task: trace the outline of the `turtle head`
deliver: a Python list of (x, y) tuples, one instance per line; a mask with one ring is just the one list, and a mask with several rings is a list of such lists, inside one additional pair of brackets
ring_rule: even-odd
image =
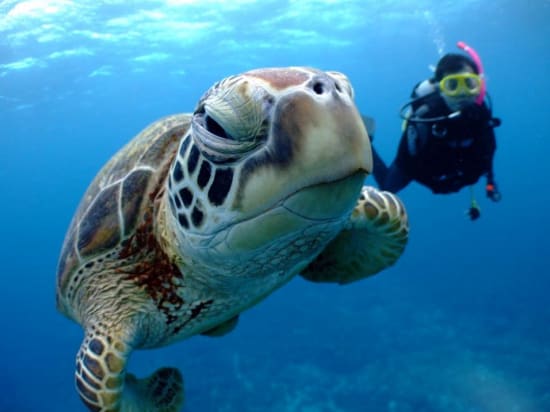
[(169, 177), (169, 212), (176, 227), (177, 241), (182, 254), (204, 255), (206, 261), (216, 264), (218, 260), (227, 262), (227, 256), (244, 258), (273, 249), (282, 250), (298, 239), (319, 244), (317, 250), (339, 231), (354, 206), (366, 175), (371, 172), (372, 160), (369, 139), (360, 115), (354, 103), (352, 86), (343, 74), (300, 67), (260, 69), (229, 77), (217, 83), (206, 92), (196, 107), (188, 133), (183, 138)]

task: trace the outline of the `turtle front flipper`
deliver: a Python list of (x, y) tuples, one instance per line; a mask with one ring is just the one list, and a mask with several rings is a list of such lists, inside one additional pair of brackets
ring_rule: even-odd
[(304, 269), (301, 274), (304, 278), (316, 282), (336, 282), (342, 284), (349, 283), (373, 275), (394, 264), (403, 252), (408, 240), (409, 227), (407, 213), (402, 203), (397, 196), (389, 192), (381, 191), (369, 186), (364, 186), (357, 204), (352, 213), (347, 225), (336, 238), (332, 240), (318, 257)]
[(212, 328), (201, 333), (201, 335), (205, 336), (214, 337), (220, 337), (225, 335), (231, 332), (235, 328), (237, 324), (239, 319), (239, 314), (228, 320)]
[(93, 327), (88, 330), (77, 356), (75, 377), (77, 389), (82, 400), (91, 411), (96, 412), (179, 412), (183, 404), (183, 380), (179, 370), (172, 368), (163, 368), (159, 369), (147, 378), (138, 379), (133, 375), (126, 372), (126, 364), (132, 347), (116, 336), (101, 333), (97, 328)]

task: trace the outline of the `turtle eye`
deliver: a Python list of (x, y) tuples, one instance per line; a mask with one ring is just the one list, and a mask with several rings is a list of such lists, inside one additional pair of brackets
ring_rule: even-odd
[(255, 148), (266, 140), (269, 127), (269, 116), (273, 100), (264, 88), (245, 77), (232, 77), (216, 85), (207, 92), (199, 103), (192, 117), (191, 124), (193, 139), (202, 154), (214, 163), (222, 163), (234, 161)]
[(206, 115), (205, 118), (205, 128), (211, 133), (219, 137), (230, 139), (232, 138), (226, 133), (226, 132), (220, 124), (210, 116)]
[(221, 138), (234, 140), (218, 122), (212, 117), (208, 115), (203, 104), (202, 104), (195, 110), (194, 115), (199, 121), (206, 130), (213, 135)]

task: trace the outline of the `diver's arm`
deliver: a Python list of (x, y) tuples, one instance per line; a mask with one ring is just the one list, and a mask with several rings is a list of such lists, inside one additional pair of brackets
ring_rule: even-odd
[(376, 150), (373, 145), (372, 149), (373, 163), (373, 172), (374, 178), (377, 183), (379, 188), (383, 190), (383, 186), (385, 182), (388, 171), (389, 170), (385, 163)]
[(393, 193), (397, 193), (406, 187), (413, 179), (405, 173), (399, 166), (395, 161), (389, 166), (388, 170), (384, 184), (381, 188), (383, 190), (388, 191)]
[(398, 158), (396, 158), (388, 168), (377, 152), (373, 147), (372, 151), (373, 155), (373, 174), (380, 190), (396, 193), (409, 184), (412, 179), (406, 175), (398, 165)]
[(396, 193), (406, 187), (412, 180), (411, 173), (408, 172), (409, 156), (406, 133), (405, 131), (401, 136), (396, 156), (395, 158), (388, 168), (374, 147), (372, 148), (373, 160), (373, 174), (380, 190)]
[(488, 143), (487, 163), (486, 184), (486, 193), (487, 197), (496, 202), (501, 200), (501, 194), (495, 181), (494, 174), (493, 165), (493, 161), (496, 148), (496, 140), (494, 131), (491, 127), (487, 132), (486, 138)]

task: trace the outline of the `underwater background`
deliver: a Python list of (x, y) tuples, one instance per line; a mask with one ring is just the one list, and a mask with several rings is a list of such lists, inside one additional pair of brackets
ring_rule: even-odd
[(550, 205), (549, 185), (550, 0), (460, 0), (361, 0), (101, 1), (0, 1), (0, 260), (3, 266), (0, 275), (0, 411), (85, 412), (74, 388), (74, 359), (83, 336), (81, 328), (55, 310), (55, 278), (58, 255), (71, 217), (89, 182), (113, 153), (154, 120), (171, 113), (192, 111), (204, 91), (226, 76), (258, 67), (304, 65), (345, 72), (352, 82), (360, 111), (377, 119), (376, 145), (387, 163), (393, 159), (400, 136), (399, 108), (406, 102), (415, 83), (431, 75), (430, 69), (445, 52), (457, 52), (456, 42), (462, 40), (474, 47), (483, 59), (495, 115), (503, 120), (497, 133), (496, 178), (503, 196), (499, 204), (485, 198), (482, 179), (474, 188), (483, 216), (473, 223), (464, 214), (470, 203), (469, 189), (452, 195), (435, 195), (415, 182), (399, 194), (409, 212), (411, 227), (409, 246), (396, 265), (372, 278), (346, 286), (312, 284), (299, 277), (241, 316), (236, 330), (222, 338), (195, 337), (162, 349), (134, 352), (128, 369), (143, 377), (162, 365), (176, 366), (185, 374), (186, 411), (373, 412), (550, 412)]

